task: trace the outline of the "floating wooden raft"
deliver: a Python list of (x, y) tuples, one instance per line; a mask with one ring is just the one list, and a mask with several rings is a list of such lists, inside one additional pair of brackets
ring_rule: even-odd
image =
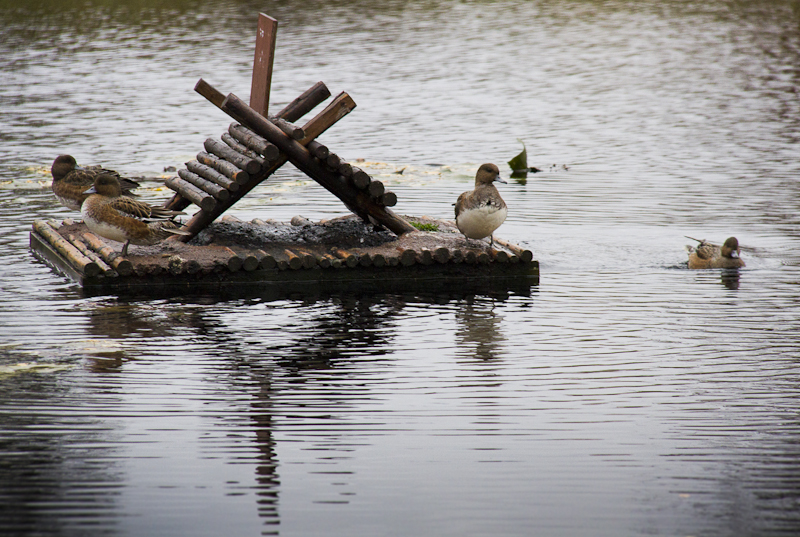
[[(407, 290), (430, 291), (443, 283), (461, 289), (470, 281), (481, 290), (503, 285), (528, 286), (538, 284), (539, 268), (530, 251), (498, 239), (496, 249), (476, 241), (467, 244), (451, 222), (419, 219), (437, 224), (441, 231), (407, 233), (397, 238), (387, 231), (378, 236), (352, 216), (315, 224), (296, 217), (294, 225), (258, 221), (242, 222), (228, 216), (198, 237), (201, 246), (168, 240), (153, 246), (131, 248), (136, 255), (120, 256), (118, 243), (95, 236), (80, 222), (35, 221), (31, 235), (31, 247), (40, 257), (79, 283), (87, 293), (166, 292), (179, 294), (223, 289), (237, 286), (251, 289), (257, 284), (290, 289), (292, 285), (303, 290), (313, 287), (334, 291), (345, 286), (374, 290), (403, 288)], [(359, 227), (367, 234), (369, 246), (343, 245), (339, 239), (345, 236), (358, 243), (352, 231)], [(306, 237), (318, 235), (320, 240), (297, 240), (297, 232)], [(334, 233), (329, 241), (324, 238), (327, 233)]]

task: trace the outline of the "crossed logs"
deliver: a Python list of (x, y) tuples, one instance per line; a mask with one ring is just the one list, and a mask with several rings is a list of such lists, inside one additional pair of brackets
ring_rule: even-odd
[(342, 159), (315, 139), (356, 107), (356, 103), (343, 91), (328, 106), (302, 127), (292, 124), (331, 95), (324, 83), (318, 82), (274, 116), (264, 117), (233, 94), (223, 95), (201, 78), (195, 87), (196, 91), (236, 120), (221, 137), (221, 141), (207, 139), (202, 152), (174, 177), (164, 183), (177, 194), (164, 205), (171, 210), (182, 210), (194, 203), (199, 209), (183, 228), (191, 234), (176, 239), (186, 242), (214, 221), (246, 194), (289, 161), (341, 200), (347, 208), (367, 222), (384, 227), (398, 235), (415, 230), (413, 226), (390, 210), (397, 202), (396, 194), (386, 191), (382, 182), (372, 179), (366, 172)]

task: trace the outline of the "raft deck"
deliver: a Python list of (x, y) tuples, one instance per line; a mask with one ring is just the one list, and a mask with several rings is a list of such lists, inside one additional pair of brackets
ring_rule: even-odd
[(407, 217), (409, 221), (431, 224), (439, 230), (407, 233), (399, 237), (388, 231), (376, 232), (354, 215), (315, 223), (296, 216), (291, 223), (256, 220), (246, 223), (230, 216), (209, 226), (190, 243), (168, 240), (152, 246), (130, 246), (127, 257), (120, 256), (121, 244), (92, 234), (82, 222), (35, 221), (30, 237), (31, 247), (37, 256), (75, 281), (90, 295), (139, 293), (188, 294), (236, 288), (240, 291), (269, 287), (291, 290), (346, 291), (356, 289), (430, 291), (443, 287), (477, 290), (490, 287), (527, 288), (539, 282), (539, 266), (530, 251), (496, 238), (494, 249), (485, 241), (466, 240), (449, 221)]

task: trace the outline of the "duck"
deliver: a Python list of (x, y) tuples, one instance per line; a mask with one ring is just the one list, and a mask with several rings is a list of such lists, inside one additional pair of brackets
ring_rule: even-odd
[(86, 226), (94, 233), (106, 238), (125, 243), (120, 254), (126, 256), (129, 244), (142, 245), (150, 245), (155, 244), (172, 235), (180, 235), (191, 236), (188, 232), (178, 229), (178, 224), (173, 221), (173, 217), (186, 213), (153, 206), (146, 203), (123, 195), (119, 179), (113, 174), (100, 174), (95, 178), (93, 186), (83, 192), (88, 196), (80, 208)]
[(455, 215), (457, 228), (468, 239), (482, 239), (490, 236), (490, 246), (493, 246), (493, 232), (505, 221), (507, 214), (507, 206), (493, 183), (497, 182), (506, 183), (500, 176), (499, 168), (495, 164), (487, 163), (480, 166), (476, 174), (474, 190), (462, 193), (458, 198), (455, 205)]
[(745, 263), (740, 257), (740, 249), (738, 241), (735, 237), (728, 237), (721, 246), (710, 243), (705, 240), (691, 239), (697, 240), (699, 244), (695, 247), (685, 246), (689, 254), (688, 267), (690, 269), (727, 268), (737, 268), (744, 267)]
[(101, 174), (115, 175), (121, 186), (122, 195), (130, 197), (136, 197), (131, 191), (139, 186), (139, 183), (130, 179), (120, 177), (116, 171), (104, 169), (100, 166), (79, 167), (73, 155), (59, 155), (54, 161), (51, 167), (51, 173), (53, 177), (52, 189), (59, 202), (66, 207), (80, 212), (82, 204), (89, 195), (84, 192), (94, 185), (96, 177)]

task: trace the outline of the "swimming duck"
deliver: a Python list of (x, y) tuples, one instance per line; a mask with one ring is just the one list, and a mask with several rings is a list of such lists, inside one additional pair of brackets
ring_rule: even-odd
[(462, 193), (458, 198), (455, 207), (456, 226), (469, 239), (480, 239), (490, 236), (490, 245), (493, 245), (493, 232), (505, 221), (507, 214), (507, 207), (493, 183), (497, 182), (506, 183), (499, 175), (499, 169), (495, 164), (487, 163), (480, 166), (476, 174), (474, 190)]
[(117, 172), (97, 166), (80, 167), (72, 155), (60, 155), (54, 161), (51, 168), (51, 173), (53, 177), (52, 190), (61, 204), (71, 209), (80, 211), (82, 203), (89, 196), (85, 192), (88, 188), (92, 187), (97, 176), (101, 174), (108, 174), (116, 176), (121, 185), (122, 195), (132, 197), (136, 196), (131, 191), (139, 186), (138, 182), (125, 178), (120, 177)]
[(149, 245), (157, 243), (171, 235), (190, 235), (190, 233), (178, 229), (178, 225), (171, 220), (176, 216), (184, 213), (151, 206), (146, 203), (124, 196), (117, 176), (110, 174), (99, 174), (95, 180), (93, 186), (84, 192), (88, 196), (82, 206), (81, 211), (86, 225), (93, 232), (106, 238), (125, 243), (121, 252), (123, 256), (127, 255), (127, 248), (130, 243), (137, 245)]
[(740, 251), (738, 240), (734, 237), (728, 237), (721, 247), (708, 242), (704, 240), (698, 240), (699, 244), (695, 247), (685, 246), (689, 253), (688, 268), (693, 269), (724, 268), (735, 268), (744, 267), (745, 263), (739, 256)]

